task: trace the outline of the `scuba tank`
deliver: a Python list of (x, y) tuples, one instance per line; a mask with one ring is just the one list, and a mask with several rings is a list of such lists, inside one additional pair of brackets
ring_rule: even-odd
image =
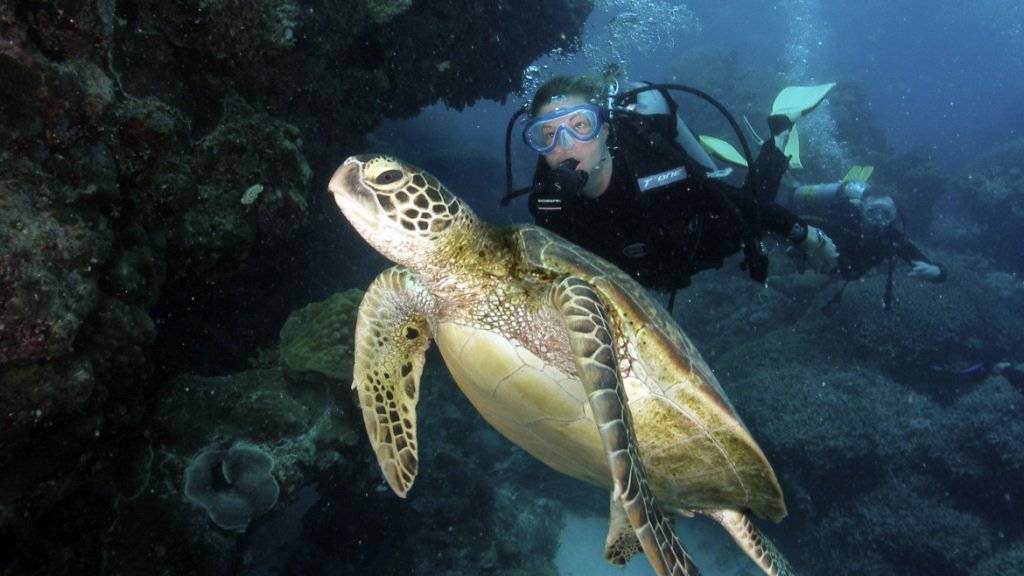
[(803, 185), (790, 189), (788, 195), (780, 199), (780, 203), (797, 212), (808, 210), (820, 209), (839, 199), (846, 199), (858, 204), (866, 191), (868, 186), (866, 182), (855, 180), (843, 180), (845, 181), (816, 184)]

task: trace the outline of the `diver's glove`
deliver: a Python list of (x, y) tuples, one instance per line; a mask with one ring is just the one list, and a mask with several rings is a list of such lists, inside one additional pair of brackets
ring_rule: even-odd
[[(833, 241), (821, 230), (813, 226), (805, 226), (798, 224), (790, 235), (790, 239), (803, 248), (807, 264), (811, 269), (827, 275), (836, 269), (838, 258), (838, 251)], [(801, 239), (798, 237), (804, 232)]]
[(933, 281), (941, 281), (944, 277), (944, 272), (939, 266), (920, 260), (914, 260), (911, 262), (912, 268), (908, 275), (912, 277), (919, 277), (926, 280)]
[(546, 172), (535, 185), (535, 190), (531, 197), (531, 203), (535, 203), (536, 210), (542, 212), (560, 211), (564, 201), (580, 194), (588, 179), (588, 174), (580, 170), (575, 170), (580, 161), (571, 158), (564, 161), (554, 168)]

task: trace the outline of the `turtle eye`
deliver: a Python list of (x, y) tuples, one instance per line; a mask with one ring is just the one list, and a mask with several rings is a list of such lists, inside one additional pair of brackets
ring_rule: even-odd
[(411, 178), (409, 171), (399, 162), (388, 157), (381, 156), (369, 159), (363, 169), (364, 183), (378, 191), (393, 192), (404, 187)]
[(400, 181), (403, 177), (403, 173), (401, 170), (393, 169), (391, 170), (387, 170), (378, 175), (375, 179), (375, 183), (379, 185), (388, 185)]

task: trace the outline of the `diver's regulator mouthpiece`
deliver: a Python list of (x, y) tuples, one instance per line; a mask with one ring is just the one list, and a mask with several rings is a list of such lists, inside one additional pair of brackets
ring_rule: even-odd
[(563, 171), (566, 175), (572, 189), (580, 191), (584, 188), (589, 178), (589, 174), (585, 171), (576, 169), (580, 162), (573, 158), (568, 158), (557, 165), (556, 170)]

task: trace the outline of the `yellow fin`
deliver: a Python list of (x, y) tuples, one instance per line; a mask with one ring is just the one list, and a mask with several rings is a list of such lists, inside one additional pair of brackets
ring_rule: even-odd
[(857, 181), (866, 182), (873, 173), (874, 167), (872, 166), (865, 166), (855, 165), (849, 170), (842, 180), (843, 181)]
[(812, 86), (797, 86), (784, 88), (777, 96), (772, 106), (771, 117), (785, 117), (792, 124), (818, 106), (836, 84), (831, 83)]
[(702, 146), (713, 156), (727, 162), (744, 167), (748, 167), (747, 161), (731, 144), (724, 140), (715, 137), (704, 135), (700, 135), (699, 140)]

